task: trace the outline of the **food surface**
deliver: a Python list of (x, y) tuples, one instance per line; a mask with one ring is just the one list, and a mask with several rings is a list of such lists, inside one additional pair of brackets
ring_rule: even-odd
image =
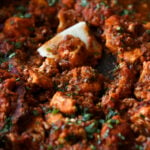
[(27, 0), (1, 0), (0, 5), (0, 150), (150, 150), (150, 0)]

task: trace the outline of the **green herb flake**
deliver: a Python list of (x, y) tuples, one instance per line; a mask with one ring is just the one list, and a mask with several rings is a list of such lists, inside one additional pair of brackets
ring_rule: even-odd
[(60, 111), (58, 109), (54, 108), (53, 109), (51, 112), (52, 114), (56, 114)]
[(102, 5), (105, 6), (106, 6), (106, 3), (104, 2), (100, 2), (101, 7)]
[(55, 131), (59, 130), (59, 127), (54, 124), (52, 124), (52, 129), (56, 130)]
[(118, 4), (118, 0), (114, 0), (114, 4), (117, 5)]
[(93, 53), (95, 56), (99, 56), (101, 54), (99, 52), (95, 52)]
[(108, 127), (112, 129), (113, 127), (113, 125), (112, 124), (108, 124)]
[(87, 113), (86, 113), (82, 116), (83, 118), (82, 119), (83, 121), (87, 121), (91, 119), (92, 115), (93, 114)]
[(140, 117), (143, 119), (145, 119), (145, 116), (142, 114), (140, 114)]
[(146, 30), (146, 33), (149, 34), (150, 34), (150, 30)]
[(124, 29), (120, 26), (116, 27), (116, 29), (118, 32), (122, 32), (123, 30)]
[(118, 133), (118, 137), (122, 140), (125, 140), (125, 137), (120, 133)]
[(25, 13), (19, 13), (14, 15), (14, 16), (21, 18), (31, 18), (32, 16), (32, 14), (28, 13), (23, 14)]
[(105, 120), (104, 119), (100, 119), (99, 122), (99, 123), (103, 125), (105, 122)]
[(26, 87), (25, 86), (26, 90), (31, 90), (31, 88), (27, 86)]
[(49, 5), (50, 6), (54, 6), (57, 2), (59, 0), (47, 0)]
[(11, 20), (10, 23), (12, 25), (15, 23), (14, 20)]
[(85, 7), (86, 6), (90, 3), (86, 0), (81, 0), (81, 6)]
[(54, 150), (54, 149), (52, 145), (48, 145), (47, 150)]
[(27, 14), (24, 14), (24, 18), (31, 18), (32, 16), (33, 15), (29, 13), (25, 13)]
[(51, 113), (51, 109), (49, 107), (48, 109), (44, 107), (42, 108), (45, 114), (47, 114)]
[(15, 42), (14, 45), (16, 49), (20, 49), (21, 48), (23, 44), (22, 43), (18, 41), (19, 42)]
[(4, 133), (9, 132), (13, 124), (12, 125), (12, 121), (11, 117), (7, 117), (9, 118), (6, 118), (4, 127), (0, 130), (0, 133)]
[(8, 58), (10, 59), (14, 57), (16, 55), (15, 51), (14, 53), (11, 53)]
[(96, 150), (96, 148), (93, 144), (91, 145), (90, 146), (91, 150)]
[(134, 11), (132, 10), (125, 9), (119, 14), (122, 16), (126, 15), (130, 15), (134, 13)]
[(32, 113), (34, 116), (38, 116), (39, 114), (40, 113), (36, 110), (33, 110)]
[(95, 126), (96, 126), (96, 123), (94, 122), (89, 125), (85, 127), (85, 131), (90, 134), (92, 134), (96, 132), (97, 130)]
[(142, 145), (138, 145), (136, 144), (135, 146), (136, 150), (144, 150), (143, 146)]
[(112, 124), (116, 124), (116, 125), (120, 123), (120, 121), (118, 120), (113, 119), (109, 119), (107, 122), (107, 123)]
[(115, 110), (110, 109), (108, 115), (107, 113), (106, 120), (107, 120), (111, 119), (113, 116), (118, 115), (118, 112), (114, 111)]
[(16, 81), (19, 81), (20, 79), (21, 78), (16, 78)]
[(101, 140), (100, 135), (97, 135), (97, 144), (101, 144)]
[(13, 67), (13, 64), (9, 64), (8, 67), (8, 71), (11, 71)]
[(26, 12), (26, 7), (25, 7), (21, 5), (22, 6), (18, 6), (16, 9), (21, 12), (24, 13)]
[(109, 135), (110, 130), (108, 129), (107, 129), (104, 135), (104, 138), (108, 137)]
[(28, 27), (29, 31), (33, 32), (35, 29), (34, 27), (29, 27), (29, 29)]

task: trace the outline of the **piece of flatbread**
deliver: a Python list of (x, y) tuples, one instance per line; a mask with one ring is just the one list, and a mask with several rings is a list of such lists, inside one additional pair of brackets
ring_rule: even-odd
[[(58, 44), (66, 37), (64, 36), (71, 35), (78, 38), (83, 42), (85, 43), (87, 49), (87, 51), (90, 45), (89, 44), (89, 40), (90, 40), (92, 36), (90, 35), (88, 26), (87, 26), (86, 22), (80, 22), (76, 24), (55, 35), (54, 37), (45, 43), (39, 48), (38, 49), (39, 54), (44, 57), (53, 58), (57, 58), (57, 53), (54, 52), (58, 49), (57, 48)], [(99, 45), (97, 41), (96, 43), (94, 39), (92, 46), (93, 44), (93, 52), (95, 47), (95, 49), (97, 49), (96, 45), (100, 46)]]

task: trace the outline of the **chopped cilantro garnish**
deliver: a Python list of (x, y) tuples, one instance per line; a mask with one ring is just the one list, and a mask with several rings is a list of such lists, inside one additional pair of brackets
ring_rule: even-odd
[(26, 11), (26, 7), (22, 6), (18, 6), (17, 9), (19, 11), (23, 13), (27, 12)]
[(85, 131), (90, 134), (92, 134), (96, 132), (97, 130), (96, 126), (96, 122), (94, 122), (89, 125), (85, 127)]
[(125, 9), (119, 14), (122, 16), (126, 15), (130, 15), (134, 13), (134, 11), (126, 9)]
[(15, 52), (14, 52), (10, 54), (8, 58), (10, 59), (14, 57), (16, 54)]
[(14, 45), (15, 49), (20, 49), (22, 47), (23, 43), (22, 43), (18, 41), (19, 42), (11, 42), (12, 45)]
[(90, 119), (92, 116), (93, 115), (89, 113), (85, 113), (83, 116), (82, 120), (85, 121), (91, 120)]
[(104, 135), (104, 138), (108, 137), (109, 135), (110, 130), (108, 129), (107, 129)]
[(149, 34), (150, 34), (150, 30), (146, 30), (146, 33)]
[(47, 0), (50, 7), (51, 6), (52, 6), (56, 4), (58, 0)]
[(135, 146), (136, 150), (144, 150), (143, 146), (142, 145), (138, 145), (136, 144)]
[(60, 111), (58, 109), (54, 108), (53, 109), (51, 112), (52, 114), (56, 114)]
[(24, 18), (31, 18), (32, 16), (32, 14), (28, 13), (27, 12), (24, 16)]
[(8, 71), (11, 71), (13, 67), (13, 64), (9, 64), (8, 67)]
[(13, 15), (21, 18), (31, 18), (32, 16), (32, 14), (28, 13), (22, 14), (24, 13), (20, 13), (15, 15)]
[(47, 148), (47, 150), (54, 150), (54, 147), (51, 145), (50, 144)]
[(9, 118), (6, 118), (4, 127), (0, 130), (0, 133), (4, 133), (9, 132), (12, 126), (12, 121), (11, 117), (7, 117)]
[(25, 86), (26, 90), (31, 90), (31, 88), (27, 86), (26, 87)]
[(120, 123), (120, 121), (118, 120), (113, 119), (109, 119), (107, 122), (107, 123), (112, 124), (116, 124), (116, 125)]
[(96, 150), (96, 147), (94, 145), (90, 145), (91, 150)]
[(42, 108), (45, 114), (52, 113), (52, 114), (56, 114), (60, 111), (58, 109), (54, 108), (51, 109), (49, 108), (44, 107)]
[(118, 137), (122, 140), (125, 140), (125, 137), (120, 133), (118, 133)]
[(140, 114), (140, 117), (143, 119), (145, 119), (145, 116), (142, 114)]
[(16, 81), (19, 81), (20, 79), (21, 78), (16, 78)]
[(110, 108), (109, 112), (106, 117), (106, 120), (110, 119), (114, 116), (118, 114), (118, 112), (114, 111), (111, 109)]
[(36, 110), (33, 110), (32, 112), (34, 116), (38, 116), (39, 114), (40, 113)]
[(86, 6), (88, 5), (88, 1), (86, 0), (81, 0), (81, 6), (85, 7)]
[(117, 28), (116, 26), (116, 30), (119, 32), (122, 32), (123, 30), (123, 28), (119, 26)]

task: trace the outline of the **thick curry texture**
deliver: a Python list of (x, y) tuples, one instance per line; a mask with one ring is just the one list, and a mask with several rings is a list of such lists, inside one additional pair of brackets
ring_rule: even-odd
[[(13, 0), (1, 0), (0, 5), (0, 149), (3, 150), (150, 150), (150, 0), (59, 0), (21, 0), (17, 1)], [(61, 41), (56, 49), (57, 59), (51, 59), (40, 56), (37, 50), (40, 46), (60, 32), (81, 21), (85, 21), (88, 25), (90, 31), (94, 38), (88, 41), (97, 40), (100, 46), (97, 53), (91, 49), (87, 52), (85, 44), (78, 38), (68, 35)], [(104, 52), (113, 55), (116, 59), (116, 66), (108, 73), (113, 75), (114, 79), (111, 80), (99, 70), (96, 68), (98, 67)]]

